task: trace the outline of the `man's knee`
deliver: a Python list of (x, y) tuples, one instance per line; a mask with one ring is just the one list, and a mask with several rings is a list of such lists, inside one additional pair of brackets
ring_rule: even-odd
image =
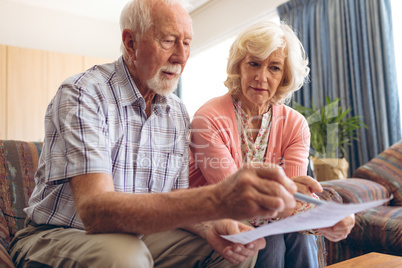
[(95, 240), (97, 244), (84, 255), (82, 255), (80, 262), (87, 264), (91, 267), (153, 267), (153, 259), (151, 254), (147, 247), (142, 240), (134, 236), (126, 234), (97, 234)]
[[(87, 235), (84, 231), (71, 228), (51, 228), (45, 231), (37, 230), (30, 236), (23, 235), (13, 243), (10, 252), (13, 257), (13, 261), (20, 267), (52, 267), (153, 267), (153, 262), (152, 255), (143, 241), (134, 235), (124, 234), (103, 234)], [(31, 233), (36, 228), (31, 226), (27, 229), (26, 233)]]

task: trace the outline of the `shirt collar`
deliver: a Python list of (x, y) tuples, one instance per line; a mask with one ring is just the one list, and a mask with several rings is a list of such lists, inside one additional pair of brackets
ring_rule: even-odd
[[(145, 108), (145, 101), (142, 96), (137, 87), (128, 69), (122, 56), (121, 56), (117, 62), (117, 75), (119, 75), (121, 79), (118, 81), (125, 81), (124, 85), (120, 85), (121, 95), (121, 103), (124, 107), (132, 104), (138, 101), (144, 110)], [(154, 106), (153, 110), (157, 113), (163, 113), (163, 111), (169, 114), (170, 108), (170, 102), (171, 96), (166, 96), (156, 95), (155, 98)]]

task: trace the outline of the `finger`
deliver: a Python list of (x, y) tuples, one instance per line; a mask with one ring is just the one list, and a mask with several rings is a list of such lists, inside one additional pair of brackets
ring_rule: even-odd
[(239, 228), (239, 225), (240, 223), (236, 221), (231, 221), (233, 222), (228, 222), (226, 226), (226, 234), (230, 235), (239, 233), (241, 232)]
[(324, 237), (333, 242), (337, 242), (339, 241), (347, 238), (348, 234), (342, 233), (338, 233), (331, 231), (321, 229), (320, 231)]
[(258, 239), (246, 245), (246, 248), (258, 251), (264, 248), (265, 248), (266, 244), (266, 240), (263, 238), (259, 238), (261, 239)]
[[(309, 176), (295, 176), (297, 177), (292, 177), (292, 179), (296, 184), (300, 184), (310, 191), (310, 193), (318, 192), (322, 192), (323, 190), (323, 189), (320, 183), (313, 178)], [(301, 188), (298, 188), (299, 192), (301, 192), (300, 189)]]
[(232, 245), (230, 257), (235, 260), (239, 262), (243, 262), (247, 260), (249, 257), (256, 256), (258, 252), (258, 250), (249, 249), (245, 247), (246, 246), (239, 244), (237, 244), (233, 246)]
[(350, 233), (350, 229), (347, 229), (335, 230), (334, 227), (330, 227), (328, 228), (324, 228), (320, 229), (320, 232), (329, 240), (335, 242), (345, 239), (349, 234)]
[(267, 210), (267, 212), (271, 212), (274, 210), (278, 212), (282, 212), (286, 209), (293, 208), (296, 206), (296, 201), (293, 195), (286, 190), (284, 186), (274, 181), (264, 180), (259, 180), (258, 183), (257, 189), (259, 192), (257, 196), (259, 202), (261, 207)]
[(264, 179), (276, 181), (277, 182), (284, 186), (286, 190), (290, 192), (292, 194), (296, 192), (297, 191), (297, 187), (295, 183), (290, 179), (288, 178), (282, 168), (278, 166), (268, 163), (250, 163), (246, 165), (250, 168), (255, 168), (254, 170), (259, 177)]
[(355, 222), (355, 217), (353, 213), (352, 215), (351, 215), (340, 221), (333, 226), (333, 230), (336, 231), (349, 231), (349, 233), (354, 226)]
[(232, 248), (229, 248), (224, 250), (224, 258), (226, 259), (233, 264), (237, 264), (241, 262), (243, 262), (247, 260), (247, 257), (242, 255), (241, 255)]

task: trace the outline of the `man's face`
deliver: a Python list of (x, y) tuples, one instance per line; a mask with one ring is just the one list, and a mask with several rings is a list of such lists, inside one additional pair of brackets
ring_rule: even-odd
[(157, 4), (152, 10), (153, 18), (153, 24), (147, 32), (140, 38), (136, 52), (136, 58), (135, 65), (136, 71), (134, 75), (137, 84), (141, 89), (146, 91), (150, 89), (161, 95), (166, 95), (172, 92), (176, 89), (179, 78), (185, 66), (190, 54), (190, 45), (192, 38), (192, 31), (191, 20), (188, 14), (183, 8), (178, 5), (168, 7)]

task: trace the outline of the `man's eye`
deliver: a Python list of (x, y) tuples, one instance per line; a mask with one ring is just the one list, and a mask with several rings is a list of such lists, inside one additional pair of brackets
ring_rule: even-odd
[(175, 42), (175, 40), (169, 39), (164, 39), (166, 40), (162, 40), (162, 47), (166, 49), (168, 49), (172, 48)]

